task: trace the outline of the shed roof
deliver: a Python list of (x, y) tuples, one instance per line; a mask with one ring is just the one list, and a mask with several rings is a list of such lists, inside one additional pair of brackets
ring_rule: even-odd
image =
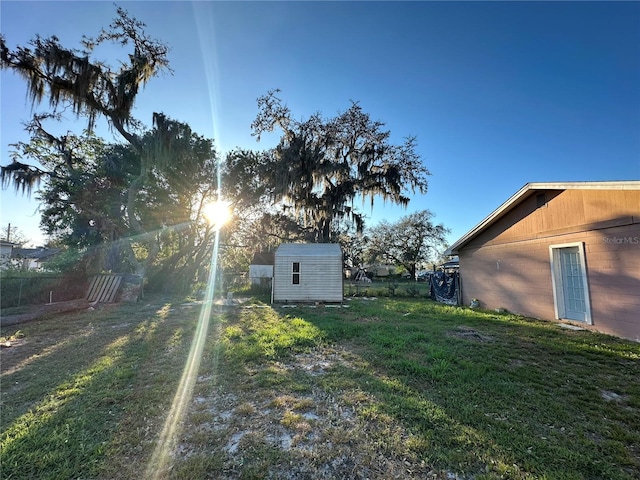
[(480, 234), (524, 200), (537, 192), (544, 190), (567, 190), (571, 189), (594, 190), (640, 190), (640, 181), (613, 181), (591, 182), (584, 181), (580, 182), (534, 182), (526, 184), (499, 207), (468, 232), (450, 246), (444, 254), (449, 255), (458, 254), (461, 248)]
[(339, 256), (342, 254), (341, 249), (339, 244), (335, 243), (287, 243), (279, 245), (275, 253), (276, 256), (307, 256), (311, 257), (326, 256)]
[(250, 265), (274, 265), (274, 252), (256, 252)]

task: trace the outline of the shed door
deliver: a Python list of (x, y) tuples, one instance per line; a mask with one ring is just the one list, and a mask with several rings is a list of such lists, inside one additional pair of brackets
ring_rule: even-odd
[(581, 244), (552, 247), (552, 261), (555, 265), (552, 271), (554, 281), (556, 306), (558, 317), (573, 320), (591, 323), (588, 292), (586, 282), (586, 274), (584, 256), (584, 250)]

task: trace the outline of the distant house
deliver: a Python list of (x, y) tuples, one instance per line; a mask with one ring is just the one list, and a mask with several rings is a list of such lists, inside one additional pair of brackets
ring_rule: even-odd
[(446, 253), (459, 255), (463, 303), (467, 305), (474, 299), (478, 299), (482, 308), (503, 308), (516, 313), (544, 319), (556, 319), (571, 322), (617, 336), (640, 340), (640, 181), (606, 182), (528, 183), (475, 227), (452, 245)]
[(363, 267), (366, 272), (373, 277), (387, 277), (395, 273), (395, 266), (391, 265), (383, 264), (375, 264), (371, 265), (366, 265)]
[(437, 268), (444, 271), (449, 272), (457, 271), (459, 267), (459, 257), (455, 256), (438, 266)]
[(44, 247), (30, 248), (16, 248), (14, 247), (11, 254), (11, 260), (12, 264), (23, 270), (45, 270), (47, 262), (48, 262), (62, 251), (60, 248), (48, 248)]
[(260, 252), (255, 253), (249, 268), (249, 274), (250, 280), (253, 285), (263, 285), (270, 284), (272, 277), (273, 279), (274, 256), (274, 252)]
[(11, 242), (3, 240), (0, 240), (0, 269), (8, 268), (11, 264), (11, 258), (13, 249), (15, 245)]
[(274, 272), (272, 288), (272, 302), (343, 302), (343, 261), (342, 250), (338, 244), (282, 244), (277, 249), (274, 256)]

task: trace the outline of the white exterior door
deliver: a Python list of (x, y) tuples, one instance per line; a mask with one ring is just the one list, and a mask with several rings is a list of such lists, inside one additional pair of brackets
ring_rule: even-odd
[(585, 262), (584, 249), (583, 244), (577, 244), (558, 245), (550, 247), (552, 274), (556, 315), (557, 319), (565, 319), (591, 323), (591, 318)]
[(560, 249), (560, 258), (562, 279), (565, 314), (566, 318), (585, 322), (586, 310), (583, 279), (583, 269), (580, 260), (578, 247), (569, 247)]

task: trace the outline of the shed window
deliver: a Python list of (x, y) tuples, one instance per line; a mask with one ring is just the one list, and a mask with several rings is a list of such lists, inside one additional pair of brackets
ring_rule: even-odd
[(300, 282), (300, 263), (298, 262), (293, 262), (292, 265), (292, 283), (295, 284), (299, 284)]

